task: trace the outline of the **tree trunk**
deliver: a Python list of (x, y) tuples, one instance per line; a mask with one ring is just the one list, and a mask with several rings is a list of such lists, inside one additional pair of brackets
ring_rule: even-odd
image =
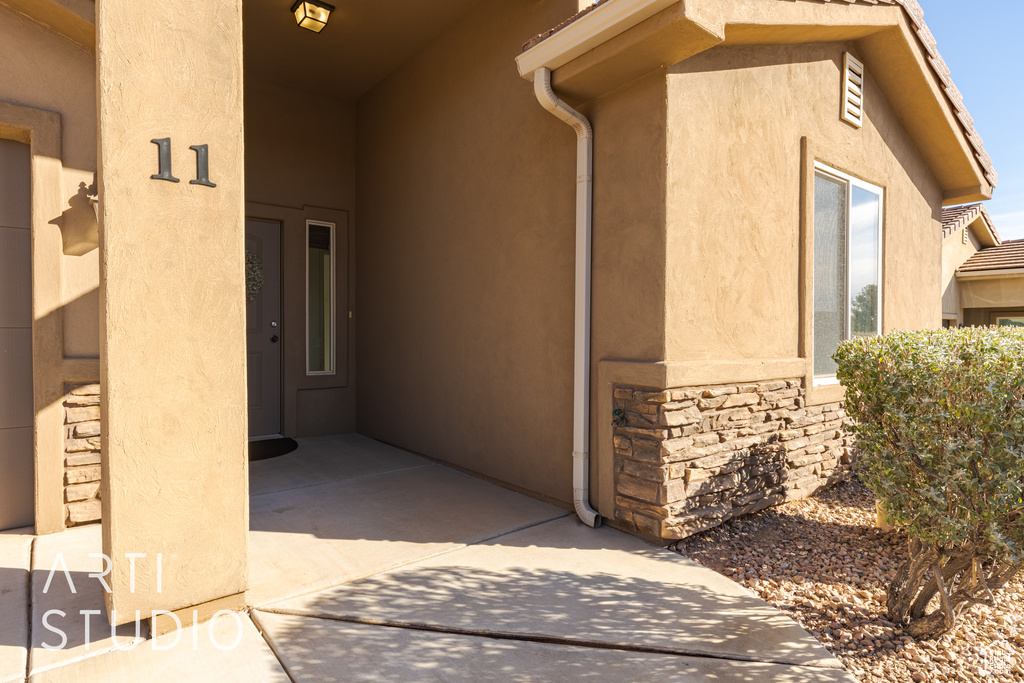
[(932, 565), (933, 577), (937, 584), (940, 601), (940, 608), (927, 616), (910, 621), (906, 631), (916, 638), (926, 638), (935, 637), (950, 630), (955, 622), (954, 609), (943, 576), (944, 570), (937, 555)]
[[(927, 582), (911, 608), (910, 615), (911, 620), (923, 617), (928, 604), (938, 591), (938, 582), (933, 575)], [(970, 568), (973, 554), (957, 554), (950, 558), (945, 565), (942, 572), (945, 581), (949, 586), (957, 574)]]
[(924, 576), (929, 566), (938, 561), (938, 554), (933, 547), (927, 547), (918, 539), (912, 537), (909, 541), (909, 558), (898, 570), (894, 579), (887, 592), (887, 609), (888, 619), (894, 623), (906, 626), (910, 622), (912, 609)]

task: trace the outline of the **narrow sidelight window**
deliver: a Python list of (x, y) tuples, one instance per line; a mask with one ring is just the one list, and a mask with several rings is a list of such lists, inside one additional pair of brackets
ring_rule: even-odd
[(841, 340), (881, 334), (881, 262), (882, 189), (816, 163), (814, 194), (813, 335), (813, 371), (815, 379), (828, 381), (834, 378), (837, 366), (832, 358)]
[(334, 369), (334, 254), (335, 224), (307, 221), (307, 374), (334, 374)]

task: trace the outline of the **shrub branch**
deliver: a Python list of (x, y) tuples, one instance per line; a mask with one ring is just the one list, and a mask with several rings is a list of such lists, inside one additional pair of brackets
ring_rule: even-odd
[(916, 636), (935, 636), (954, 628), (957, 616), (977, 604), (992, 605), (996, 594), (1019, 572), (1024, 555), (1024, 328), (962, 328), (950, 331), (899, 332), (884, 336), (844, 341), (837, 352), (838, 377), (846, 388), (846, 407), (857, 439), (859, 475), (885, 506), (892, 522), (908, 533), (908, 555), (887, 592), (888, 617)]

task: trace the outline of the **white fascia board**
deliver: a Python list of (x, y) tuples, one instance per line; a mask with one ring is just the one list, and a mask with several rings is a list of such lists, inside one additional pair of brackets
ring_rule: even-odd
[(552, 71), (642, 22), (671, 5), (676, 4), (680, 0), (610, 0), (519, 55), (516, 59), (520, 75), (532, 82), (535, 70), (545, 66)]
[(962, 272), (958, 270), (955, 275), (958, 280), (975, 279), (994, 279), (1015, 276), (1024, 276), (1024, 268), (1014, 268), (1012, 269), (999, 269)]

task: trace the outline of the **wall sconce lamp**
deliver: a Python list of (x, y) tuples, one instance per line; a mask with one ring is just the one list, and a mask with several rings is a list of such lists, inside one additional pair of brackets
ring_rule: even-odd
[(297, 0), (294, 4), (291, 9), (299, 26), (317, 33), (321, 32), (326, 25), (330, 14), (336, 7), (319, 0)]

